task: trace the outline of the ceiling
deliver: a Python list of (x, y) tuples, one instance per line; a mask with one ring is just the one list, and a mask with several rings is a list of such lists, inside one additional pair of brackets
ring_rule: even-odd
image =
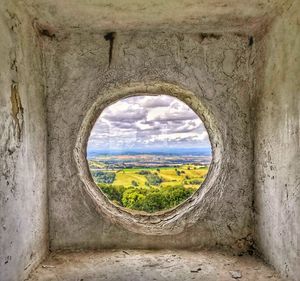
[(250, 33), (258, 30), (289, 5), (293, 0), (146, 0), (121, 0), (117, 1), (99, 0), (18, 0), (21, 4), (26, 6), (28, 13), (42, 23), (51, 25), (55, 28), (59, 30), (97, 31), (148, 30), (170, 30), (186, 32), (193, 32), (197, 31), (206, 32), (239, 32)]

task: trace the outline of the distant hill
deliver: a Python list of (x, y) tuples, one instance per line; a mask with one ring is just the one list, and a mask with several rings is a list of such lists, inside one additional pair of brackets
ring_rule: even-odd
[(87, 157), (88, 159), (93, 158), (100, 155), (139, 155), (143, 154), (160, 155), (169, 155), (190, 156), (211, 156), (212, 152), (210, 147), (203, 147), (199, 148), (166, 148), (168, 149), (162, 148), (163, 149), (157, 148), (140, 148), (142, 149), (137, 148), (122, 150), (107, 150), (93, 149), (89, 149), (87, 152)]

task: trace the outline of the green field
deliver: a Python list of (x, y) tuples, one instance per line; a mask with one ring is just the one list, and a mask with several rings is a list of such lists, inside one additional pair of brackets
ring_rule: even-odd
[(100, 162), (90, 161), (89, 163), (92, 176), (94, 180), (99, 187), (108, 197), (113, 203), (130, 209), (148, 212), (154, 212), (172, 208), (184, 201), (189, 197), (200, 187), (206, 176), (208, 171), (208, 166), (195, 165), (193, 164), (168, 167), (126, 168), (115, 170), (109, 169), (105, 169), (105, 164)]
[[(118, 185), (122, 185), (126, 187), (132, 186), (132, 181), (136, 181), (140, 187), (146, 187), (147, 180), (145, 176), (138, 173), (142, 170), (149, 171), (153, 173), (157, 173), (158, 176), (162, 178), (162, 183), (158, 186), (172, 186), (180, 184), (184, 185), (185, 187), (189, 187), (197, 189), (204, 180), (208, 170), (208, 166), (182, 165), (184, 166), (174, 167), (152, 168), (136, 168), (124, 169), (116, 172), (116, 178), (112, 184)], [(195, 185), (195, 181), (199, 181), (199, 185), (197, 182)]]

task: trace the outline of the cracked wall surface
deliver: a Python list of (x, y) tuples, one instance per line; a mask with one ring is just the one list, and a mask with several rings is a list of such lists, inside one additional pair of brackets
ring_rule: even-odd
[(1, 35), (0, 46), (0, 216), (0, 281), (7, 281), (23, 280), (27, 275), (40, 261), (45, 256), (48, 247), (47, 242), (46, 173), (46, 139), (45, 110), (43, 104), (43, 92), (41, 72), (40, 50), (30, 22), (13, 4), (7, 5), (0, 3), (0, 31)]
[(217, 32), (222, 33), (233, 32), (247, 34), (252, 34), (253, 32), (260, 31), (261, 27), (267, 24), (281, 11), (283, 6), (289, 4), (292, 0), (219, 0), (174, 0), (170, 1), (152, 0), (145, 1), (137, 0), (116, 1), (104, 0), (70, 0), (66, 1), (56, 0), (22, 0), (26, 5), (26, 10), (31, 14), (42, 22), (47, 23), (51, 23), (58, 31), (63, 30), (71, 32), (97, 32), (101, 30), (111, 31), (112, 29), (119, 32), (138, 31), (147, 31), (154, 30), (158, 31), (189, 32), (199, 31), (211, 33)]
[[(299, 107), (299, 49), (300, 4), (298, 0), (231, 0), (117, 1), (95, 0), (32, 0), (16, 1), (12, 0), (0, 2), (0, 257), (0, 280), (10, 281), (23, 280), (32, 268), (42, 260), (48, 249), (48, 213), (50, 217), (50, 246), (51, 250), (66, 249), (142, 248), (229, 248), (236, 252), (257, 249), (263, 257), (289, 280), (298, 281), (300, 274), (299, 225), (300, 219), (299, 186)], [(125, 230), (97, 212), (78, 175), (73, 155), (77, 134), (86, 114), (96, 99), (102, 97), (109, 101), (108, 91), (142, 81), (146, 83), (168, 83), (192, 91), (216, 119), (224, 142), (223, 171), (212, 192), (197, 210), (197, 220), (176, 235), (144, 235)], [(49, 192), (49, 207), (46, 199)]]
[[(116, 33), (110, 62), (110, 42), (105, 40), (105, 33), (75, 34), (59, 34), (55, 39), (45, 38), (44, 43), (47, 72), (48, 159), (49, 214), (50, 218), (50, 239), (51, 249), (100, 248), (122, 247), (131, 248), (174, 248), (197, 247), (224, 247), (233, 248), (239, 251), (245, 251), (251, 243), (252, 227), (252, 147), (250, 125), (250, 97), (254, 82), (252, 78), (254, 60), (253, 51), (255, 46), (249, 46), (249, 36), (228, 35), (167, 33)], [(212, 113), (216, 119), (224, 141), (224, 161), (222, 177), (217, 180), (212, 193), (208, 199), (203, 201), (203, 207), (197, 221), (179, 234), (171, 236), (139, 235), (117, 226), (97, 213), (78, 175), (73, 157), (73, 151), (79, 129), (85, 115), (97, 98), (102, 96), (107, 99), (108, 90), (135, 82), (149, 81), (166, 82), (191, 90)]]
[(300, 84), (299, 80), (300, 70), (300, 2), (295, 2), (288, 11), (275, 21), (263, 41), (264, 61), (265, 65), (262, 73), (261, 88), (256, 98), (255, 151), (255, 202), (256, 224), (256, 240), (261, 251), (267, 261), (273, 265), (289, 280), (300, 281), (300, 166)]

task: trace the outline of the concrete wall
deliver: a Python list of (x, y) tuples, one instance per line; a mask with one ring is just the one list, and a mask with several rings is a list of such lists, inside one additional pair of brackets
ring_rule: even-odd
[[(46, 255), (48, 248), (47, 186), (49, 191), (50, 239), (52, 249), (151, 248), (224, 247), (242, 252), (252, 246), (253, 222), (253, 199), (255, 203), (255, 238), (258, 248), (268, 262), (290, 280), (299, 280), (300, 272), (300, 134), (300, 80), (300, 6), (299, 2), (286, 1), (287, 11), (275, 20), (267, 34), (258, 44), (241, 35), (199, 33), (191, 34), (160, 32), (145, 32), (117, 33), (112, 50), (112, 59), (109, 65), (110, 43), (103, 39), (105, 32), (83, 32), (74, 28), (72, 32), (60, 31), (43, 26), (40, 34), (35, 33), (32, 19), (28, 18), (24, 9), (13, 5), (14, 1), (2, 1), (0, 5), (0, 241), (0, 280), (10, 281), (23, 280), (31, 269)], [(210, 198), (204, 202), (205, 208), (199, 208), (198, 220), (179, 234), (167, 236), (143, 235), (132, 232), (114, 224), (96, 211), (78, 175), (73, 155), (73, 151), (78, 132), (85, 115), (98, 97), (105, 96), (108, 90), (141, 81), (154, 81), (174, 84), (194, 92), (216, 119), (225, 145), (222, 177), (218, 180)], [(260, 90), (254, 98), (255, 125), (252, 132), (250, 109), (252, 96), (258, 85)], [(44, 81), (40, 46), (43, 50), (46, 72)], [(47, 113), (44, 100), (44, 89), (47, 85)], [(254, 69), (259, 59), (263, 68)], [(253, 177), (253, 139), (255, 165)], [(253, 178), (255, 190), (253, 197)]]
[(0, 281), (13, 281), (24, 280), (32, 268), (38, 264), (47, 252), (47, 215), (46, 208), (47, 204), (46, 187), (46, 137), (45, 114), (43, 99), (42, 75), (38, 42), (32, 27), (31, 20), (25, 17), (24, 12), (13, 5), (13, 1), (1, 1), (0, 8), (0, 32), (1, 36), (0, 45)]
[[(253, 49), (247, 36), (204, 34), (191, 35), (168, 33), (117, 33), (112, 52), (111, 64), (109, 67), (109, 42), (104, 39), (105, 33), (67, 33), (59, 32), (54, 39), (44, 37), (44, 49), (47, 67), (48, 151), (48, 170), (49, 204), (51, 249), (102, 248), (164, 248), (205, 247), (228, 247), (243, 251), (251, 244), (253, 187), (252, 178), (252, 149), (249, 108), (253, 82), (252, 78), (253, 66)], [(106, 98), (108, 89), (143, 81), (154, 81), (171, 83), (193, 91), (216, 119), (225, 144), (224, 151), (224, 161), (222, 165), (222, 176), (217, 180), (209, 199), (203, 201), (196, 212), (200, 213), (199, 218), (194, 224), (179, 234), (171, 236), (142, 235), (125, 230), (97, 213), (78, 175), (73, 154), (75, 143), (79, 129), (85, 115), (97, 98), (102, 95)]]
[(269, 262), (289, 280), (300, 280), (300, 155), (300, 32), (300, 4), (298, 0), (289, 9), (275, 21), (262, 43), (265, 60), (265, 66), (262, 76), (262, 85), (257, 97), (257, 109), (255, 147), (255, 184), (256, 238), (259, 249), (265, 258)]

